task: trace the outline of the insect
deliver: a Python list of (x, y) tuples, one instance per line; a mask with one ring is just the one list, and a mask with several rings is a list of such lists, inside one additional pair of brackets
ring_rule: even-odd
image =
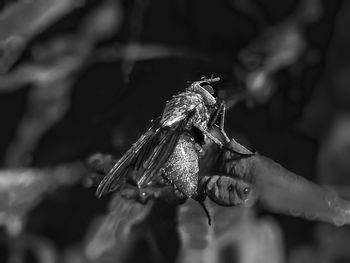
[[(213, 142), (221, 148), (226, 148), (225, 144), (229, 141), (224, 129), (224, 118), (225, 106), (224, 102), (218, 102), (214, 95), (214, 91), (211, 83), (219, 81), (219, 78), (202, 79), (193, 83), (185, 91), (180, 93), (167, 102), (162, 115), (154, 121), (148, 131), (141, 136), (114, 166), (104, 178), (99, 185), (96, 192), (97, 196), (99, 197), (108, 192), (122, 189), (124, 183), (132, 181), (140, 189), (152, 186), (154, 181), (159, 180), (159, 175), (168, 183), (178, 190), (178, 193), (186, 198), (191, 198), (201, 201), (206, 197), (202, 195), (198, 177), (199, 169), (199, 161), (203, 146), (208, 140)], [(210, 131), (214, 127), (218, 127), (224, 141), (211, 134)], [(248, 155), (235, 152), (235, 154), (242, 157)]]

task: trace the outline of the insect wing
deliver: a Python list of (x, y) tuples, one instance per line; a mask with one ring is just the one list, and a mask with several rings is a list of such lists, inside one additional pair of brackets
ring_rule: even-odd
[(180, 136), (188, 122), (195, 112), (190, 110), (185, 118), (171, 127), (165, 127), (158, 121), (144, 134), (138, 140), (114, 166), (111, 170), (101, 182), (95, 194), (99, 197), (108, 192), (119, 189), (121, 187), (125, 180), (126, 175), (131, 171), (138, 171), (135, 179), (139, 188), (146, 187), (159, 172), (174, 150)]
[(122, 157), (114, 166), (104, 178), (101, 182), (97, 189), (96, 194), (99, 197), (108, 192), (119, 189), (122, 184), (124, 183), (125, 177), (130, 170), (135, 170), (139, 169), (144, 161), (149, 155), (153, 150), (157, 142), (157, 136), (159, 131), (158, 122), (156, 124), (152, 125), (148, 131), (139, 138), (137, 142), (133, 144), (133, 145)]
[(192, 111), (188, 112), (186, 117), (182, 120), (174, 127), (163, 127), (159, 133), (161, 138), (154, 150), (152, 156), (150, 156), (146, 162), (146, 166), (145, 170), (139, 178), (137, 178), (138, 186), (141, 188), (147, 186), (158, 173), (161, 168), (162, 168), (173, 152), (179, 140), (181, 134), (184, 132), (189, 120), (195, 112), (193, 109)]

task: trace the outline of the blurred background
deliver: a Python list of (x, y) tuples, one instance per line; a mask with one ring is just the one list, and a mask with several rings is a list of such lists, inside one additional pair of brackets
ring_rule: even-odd
[[(151, 209), (111, 196), (100, 199), (95, 198), (95, 188), (88, 179), (89, 172), (83, 162), (89, 156), (97, 152), (108, 153), (118, 157), (144, 132), (150, 121), (161, 113), (165, 102), (192, 82), (212, 74), (221, 78), (218, 94), (231, 107), (226, 116), (226, 133), (252, 149), (271, 158), (290, 170), (320, 184), (330, 184), (338, 186), (343, 196), (349, 198), (350, 170), (350, 38), (347, 29), (350, 18), (350, 2), (338, 0), (215, 0), (2, 0), (0, 8), (0, 262), (171, 262), (306, 262), (350, 262), (350, 229), (269, 212), (258, 205), (253, 209), (229, 208), (213, 208), (221, 221), (219, 233), (211, 236), (212, 241), (191, 251), (186, 251), (186, 223), (179, 229), (176, 223), (190, 221), (197, 215), (187, 214), (185, 207), (179, 219), (175, 210), (160, 204)], [(115, 213), (116, 206), (126, 216)], [(203, 213), (200, 220), (207, 222)]]

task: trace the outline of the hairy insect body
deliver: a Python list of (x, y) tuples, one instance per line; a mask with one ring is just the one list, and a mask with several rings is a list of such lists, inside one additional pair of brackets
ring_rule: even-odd
[[(213, 126), (218, 124), (219, 118), (224, 116), (224, 107), (215, 100), (213, 88), (209, 84), (220, 80), (218, 79), (205, 79), (193, 83), (182, 92), (174, 96), (166, 105), (161, 116), (154, 121), (151, 126), (125, 154), (118, 161), (101, 182), (96, 192), (98, 196), (111, 191), (122, 189), (128, 179), (130, 179), (136, 184), (139, 189), (145, 189), (157, 184), (160, 175), (168, 181), (176, 189), (175, 193), (180, 192), (184, 197), (193, 198), (199, 201), (204, 200), (203, 190), (199, 185), (199, 160), (201, 156), (202, 148), (209, 139), (222, 148), (224, 143), (209, 132)], [(220, 126), (220, 131), (223, 131), (223, 126)], [(224, 123), (220, 120), (220, 125)]]
[(198, 196), (198, 183), (199, 161), (199, 152), (201, 151), (201, 147), (197, 139), (191, 134), (191, 130), (194, 124), (202, 129), (207, 130), (207, 126), (210, 115), (204, 99), (200, 94), (190, 91), (186, 91), (175, 96), (167, 103), (162, 116), (161, 122), (165, 126), (171, 126), (182, 119), (185, 112), (193, 111), (193, 115), (188, 121), (184, 131), (180, 136), (179, 140), (175, 147), (173, 152), (163, 167), (163, 176), (187, 197)]
[(206, 104), (203, 97), (199, 94), (191, 91), (186, 91), (175, 96), (167, 103), (162, 115), (161, 122), (164, 126), (168, 126), (169, 127), (185, 118), (186, 114), (191, 111), (195, 111), (194, 114), (188, 122), (187, 125), (188, 130), (194, 124), (199, 126), (206, 130), (207, 130), (207, 126), (210, 115)]
[(166, 163), (163, 170), (163, 176), (186, 196), (191, 197), (197, 195), (198, 189), (198, 181), (199, 163), (198, 150), (195, 148), (199, 148), (198, 147), (191, 136), (187, 134), (180, 135), (179, 141), (169, 159)]

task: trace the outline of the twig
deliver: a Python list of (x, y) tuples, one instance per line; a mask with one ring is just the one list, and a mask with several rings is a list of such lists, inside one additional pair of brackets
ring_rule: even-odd
[(314, 22), (320, 16), (321, 10), (319, 0), (309, 0), (301, 2), (299, 7), (296, 12), (276, 26), (272, 26), (265, 29), (259, 38), (254, 41), (239, 53), (239, 58), (242, 64), (242, 69), (239, 70), (239, 64), (235, 70), (237, 77), (242, 82), (245, 89), (245, 95), (248, 103), (253, 104), (257, 102), (262, 103), (266, 102), (272, 94), (275, 88), (275, 82), (274, 78), (275, 73), (283, 69), (291, 67), (301, 59), (302, 55), (306, 53), (307, 44), (303, 34), (303, 27), (307, 24)]
[(28, 41), (63, 16), (84, 2), (80, 1), (72, 0), (33, 0), (31, 1), (19, 1), (6, 7), (4, 11), (0, 15), (0, 49), (2, 50), (3, 54), (0, 60), (0, 73), (6, 73), (23, 51)]
[(71, 185), (80, 180), (87, 172), (83, 165), (79, 163), (72, 163), (70, 164), (65, 164), (50, 168), (23, 168), (0, 170), (0, 225), (5, 225), (10, 235), (15, 236), (21, 233), (23, 222), (27, 213), (41, 201), (46, 193), (50, 192), (59, 187)]
[(5, 165), (8, 167), (15, 167), (31, 164), (31, 156), (39, 141), (43, 134), (63, 117), (67, 111), (70, 105), (70, 94), (77, 72), (83, 69), (88, 63), (91, 58), (94, 46), (97, 42), (113, 33), (115, 29), (118, 29), (121, 21), (118, 16), (121, 12), (119, 9), (117, 2), (107, 1), (85, 18), (79, 31), (73, 36), (67, 36), (54, 39), (44, 47), (37, 49), (36, 57), (37, 59), (36, 63), (22, 65), (15, 71), (5, 76), (0, 76), (0, 86), (5, 90), (13, 90), (18, 88), (24, 84), (33, 84), (28, 99), (28, 107), (26, 112), (19, 124), (14, 141), (10, 145), (5, 158)]

